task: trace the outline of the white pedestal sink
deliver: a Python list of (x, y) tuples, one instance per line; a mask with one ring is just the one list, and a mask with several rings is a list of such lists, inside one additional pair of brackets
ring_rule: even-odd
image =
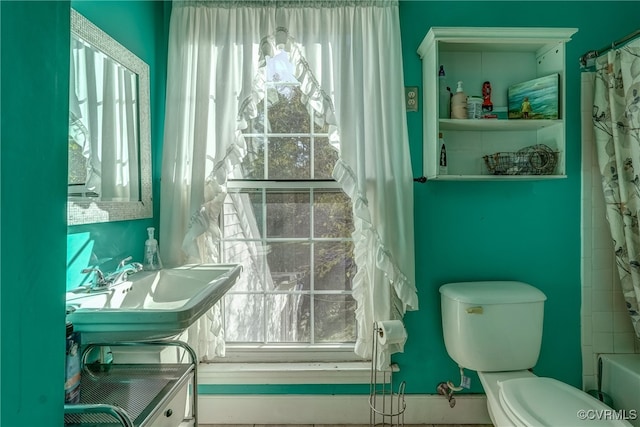
[(66, 316), (72, 322), (75, 330), (80, 332), (83, 344), (102, 342), (138, 341), (156, 340), (176, 336), (185, 330), (216, 303), (235, 283), (241, 271), (241, 266), (234, 264), (193, 264), (175, 268), (169, 268), (157, 271), (145, 271), (132, 274), (128, 279), (105, 290), (87, 292), (67, 292), (67, 306), (74, 310)]

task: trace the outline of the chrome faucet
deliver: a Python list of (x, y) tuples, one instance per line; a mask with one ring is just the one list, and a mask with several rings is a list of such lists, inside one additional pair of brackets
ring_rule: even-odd
[(121, 260), (118, 266), (119, 270), (120, 269), (124, 267), (125, 267), (126, 263), (132, 260), (132, 256), (129, 256)]
[(113, 284), (117, 284), (126, 279), (129, 275), (143, 270), (143, 264), (136, 262), (127, 263), (133, 258), (130, 256), (124, 259), (119, 263), (118, 268), (115, 272), (111, 273), (107, 279), (107, 281)]
[(127, 264), (133, 257), (129, 256), (121, 261), (115, 271), (105, 276), (105, 274), (97, 267), (83, 269), (81, 273), (88, 273), (95, 272), (95, 278), (90, 289), (95, 290), (105, 288), (124, 281), (129, 275), (137, 272), (142, 271), (143, 267), (142, 263), (134, 262)]
[(143, 270), (143, 266), (142, 263), (136, 262), (132, 262), (128, 265), (127, 266), (127, 262), (131, 261), (132, 257), (128, 256), (119, 263), (119, 269), (123, 269), (123, 267), (128, 274), (129, 274), (141, 271)]
[(81, 271), (83, 273), (88, 273), (95, 272), (95, 278), (91, 287), (89, 288), (93, 289), (99, 289), (105, 287), (109, 285), (109, 281), (105, 277), (104, 273), (97, 267), (92, 268), (86, 268)]

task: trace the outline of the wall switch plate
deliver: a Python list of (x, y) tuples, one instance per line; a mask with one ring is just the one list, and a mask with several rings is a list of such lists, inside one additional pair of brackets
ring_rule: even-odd
[(414, 86), (406, 86), (405, 89), (405, 95), (406, 111), (418, 112), (418, 87)]

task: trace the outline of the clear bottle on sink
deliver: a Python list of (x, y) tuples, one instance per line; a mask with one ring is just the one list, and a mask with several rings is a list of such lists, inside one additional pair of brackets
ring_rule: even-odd
[(158, 243), (154, 236), (155, 228), (153, 227), (148, 227), (147, 230), (148, 234), (148, 238), (145, 243), (145, 252), (143, 265), (143, 269), (152, 271), (162, 269), (162, 263), (160, 258), (159, 251)]

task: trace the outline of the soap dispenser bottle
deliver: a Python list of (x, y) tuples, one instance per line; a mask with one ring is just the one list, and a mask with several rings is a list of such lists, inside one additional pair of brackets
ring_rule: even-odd
[(456, 92), (451, 99), (451, 119), (467, 119), (467, 97), (463, 90), (463, 82), (458, 80), (458, 84)]
[(147, 230), (148, 234), (148, 238), (145, 243), (145, 253), (143, 267), (144, 270), (157, 270), (162, 269), (162, 263), (160, 258), (159, 253), (158, 243), (154, 236), (155, 227), (148, 227)]

